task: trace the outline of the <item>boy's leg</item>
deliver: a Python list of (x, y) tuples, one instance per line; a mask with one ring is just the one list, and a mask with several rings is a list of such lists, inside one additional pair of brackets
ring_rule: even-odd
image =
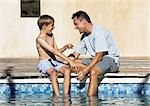
[(51, 81), (53, 89), (54, 92), (56, 96), (60, 96), (59, 88), (58, 79), (57, 81), (58, 77), (58, 74), (56, 70), (52, 68), (49, 68), (47, 72), (50, 76), (51, 77)]
[(71, 80), (70, 78), (71, 74), (71, 70), (66, 66), (62, 66), (59, 71), (59, 72), (63, 73), (64, 77), (64, 82), (63, 80), (64, 88), (64, 96), (69, 96), (70, 86), (70, 81), (71, 83), (70, 79)]

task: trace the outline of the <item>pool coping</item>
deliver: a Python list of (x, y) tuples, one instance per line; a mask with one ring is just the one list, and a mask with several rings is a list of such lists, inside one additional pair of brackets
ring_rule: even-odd
[[(120, 78), (112, 77), (104, 77), (100, 83), (139, 83), (143, 84), (146, 83), (150, 83), (150, 81), (149, 76), (147, 77), (138, 77), (140, 78), (136, 77), (118, 77)], [(20, 79), (14, 79), (12, 80), (14, 84), (15, 83), (50, 83), (52, 82), (48, 79), (50, 78), (26, 78), (22, 79), (22, 78)], [(71, 79), (71, 83), (79, 83), (80, 81), (76, 79), (76, 77), (72, 78)], [(9, 83), (7, 78), (3, 79), (0, 79), (0, 84), (5, 83)], [(58, 78), (58, 82), (61, 83), (63, 83), (63, 79), (65, 78)], [(89, 78), (87, 78), (86, 83), (89, 83)]]

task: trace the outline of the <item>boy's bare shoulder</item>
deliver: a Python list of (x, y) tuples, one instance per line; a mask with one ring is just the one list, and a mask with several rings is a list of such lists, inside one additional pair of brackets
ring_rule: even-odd
[(37, 36), (36, 39), (36, 40), (40, 38), (41, 38), (41, 36)]
[(39, 34), (36, 38), (36, 42), (38, 42), (38, 40), (43, 39), (44, 41), (44, 37), (42, 37), (42, 34)]
[(40, 38), (40, 36), (37, 36), (36, 38), (36, 42), (37, 44)]

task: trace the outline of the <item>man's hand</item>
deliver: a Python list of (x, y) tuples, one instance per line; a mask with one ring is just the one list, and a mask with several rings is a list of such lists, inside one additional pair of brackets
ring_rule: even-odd
[(86, 74), (86, 69), (81, 71), (78, 73), (78, 75), (77, 80), (81, 80), (79, 81), (83, 80), (83, 79), (87, 73)]

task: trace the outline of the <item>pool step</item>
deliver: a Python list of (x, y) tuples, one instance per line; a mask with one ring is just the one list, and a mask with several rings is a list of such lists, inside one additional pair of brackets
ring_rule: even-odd
[[(5, 71), (8, 67), (14, 67), (12, 68), (13, 72), (12, 70), (12, 75), (17, 77), (18, 75), (18, 77), (23, 76), (21, 77), (30, 76), (28, 77), (33, 76), (39, 76), (40, 78), (41, 74), (37, 71), (36, 66), (38, 62), (38, 59), (30, 58), (0, 58), (0, 77), (4, 76), (5, 74), (4, 70)], [(120, 67), (119, 71), (121, 72), (117, 73), (107, 73), (106, 76), (111, 76), (116, 75), (114, 76), (124, 75), (128, 76), (131, 75), (144, 76), (150, 73), (150, 57), (121, 57)], [(74, 73), (72, 73), (72, 76), (78, 76)]]

